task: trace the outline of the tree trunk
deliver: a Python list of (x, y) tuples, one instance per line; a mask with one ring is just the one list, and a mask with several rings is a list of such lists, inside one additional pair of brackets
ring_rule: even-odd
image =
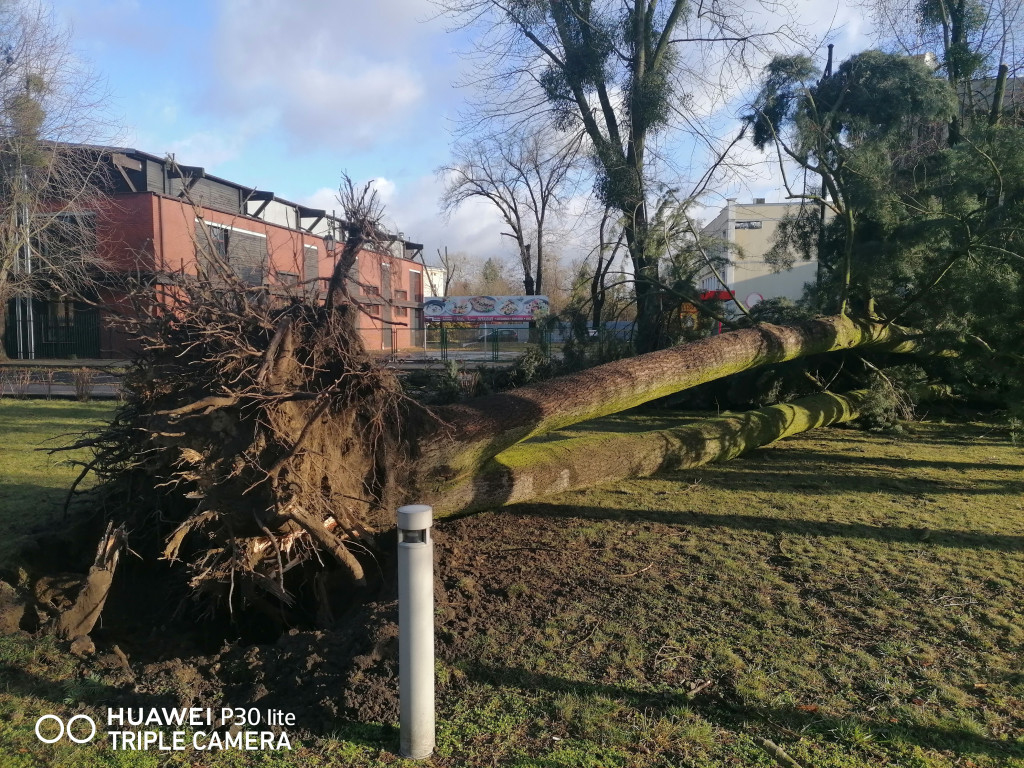
[(624, 236), (634, 271), (634, 292), (636, 303), (636, 317), (633, 335), (634, 347), (638, 353), (649, 353), (659, 349), (661, 332), (660, 283), (657, 261), (647, 255), (648, 239), (647, 225), (642, 206), (631, 206), (627, 200), (616, 207), (625, 215), (626, 222), (623, 227)]
[(424, 435), (419, 442), (418, 488), (427, 489), (473, 473), (492, 457), (523, 440), (586, 420), (611, 414), (751, 368), (816, 354), (862, 346), (884, 345), (895, 351), (910, 351), (915, 343), (902, 329), (835, 316), (792, 326), (759, 325), (629, 359), (616, 361), (571, 375), (434, 410), (445, 426), (436, 435)]
[(526, 272), (524, 278), (524, 295), (535, 295), (535, 290), (534, 283), (532, 275), (528, 272)]
[(682, 469), (734, 458), (753, 449), (814, 428), (845, 422), (857, 417), (868, 391), (857, 391), (844, 396), (825, 393), (744, 413), (700, 421), (665, 430), (624, 433), (605, 433), (518, 445), (498, 455), (470, 479), (438, 490), (429, 500), (438, 516), (482, 510), (536, 499), (548, 495), (634, 477), (647, 477), (660, 471)]
[(534, 290), (534, 294), (527, 290), (527, 295), (543, 295), (543, 221), (541, 221), (538, 228), (536, 256), (536, 280)]
[(644, 268), (638, 275), (635, 288), (637, 310), (634, 332), (634, 349), (641, 354), (653, 352), (662, 346), (662, 316), (660, 303), (661, 295), (657, 287), (657, 273), (650, 274), (650, 268)]

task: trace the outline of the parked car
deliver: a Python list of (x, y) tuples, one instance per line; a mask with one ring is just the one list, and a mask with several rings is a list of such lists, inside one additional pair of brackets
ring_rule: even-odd
[(509, 343), (518, 341), (518, 332), (514, 329), (498, 329), (481, 333), (476, 337), (470, 341), (464, 343), (463, 346), (479, 343), (487, 343), (502, 342)]

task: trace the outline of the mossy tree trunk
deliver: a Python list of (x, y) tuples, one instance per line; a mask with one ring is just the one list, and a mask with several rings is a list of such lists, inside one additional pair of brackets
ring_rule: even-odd
[[(759, 366), (858, 347), (883, 347), (891, 351), (911, 351), (917, 342), (901, 329), (835, 316), (792, 326), (762, 325), (615, 362), (507, 392), (478, 398), (434, 411), (443, 424), (436, 433), (419, 436), (416, 490), (432, 495), (457, 479), (471, 476), (490, 459), (524, 440), (587, 420), (613, 414), (689, 388)], [(593, 483), (603, 482), (602, 476), (594, 475)]]
[(681, 469), (732, 459), (750, 450), (805, 431), (855, 419), (867, 395), (866, 390), (843, 395), (824, 393), (752, 411), (689, 423), (667, 429), (626, 433), (603, 433), (519, 444), (499, 454), (468, 479), (440, 487), (431, 501), (439, 517), (498, 507), (539, 498), (551, 494), (590, 487), (598, 483), (649, 476), (661, 471)]

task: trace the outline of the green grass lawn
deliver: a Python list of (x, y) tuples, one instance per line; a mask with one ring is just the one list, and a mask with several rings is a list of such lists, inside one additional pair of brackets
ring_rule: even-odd
[(52, 523), (60, 517), (68, 488), (81, 470), (68, 464), (69, 459), (87, 457), (83, 452), (64, 452), (50, 456), (44, 449), (70, 444), (76, 435), (95, 428), (111, 416), (115, 405), (105, 402), (83, 403), (64, 401), (19, 400), (0, 399), (0, 567), (4, 566), (17, 546), (19, 536), (29, 531)]
[[(438, 599), (438, 749), (428, 765), (551, 768), (783, 766), (810, 768), (987, 768), (1024, 768), (1024, 454), (994, 425), (922, 423), (900, 438), (832, 428), (795, 438), (726, 464), (627, 482), (440, 524), (437, 531), (439, 578), (445, 589)], [(45, 747), (32, 734), (36, 718), (45, 711), (101, 713), (106, 706), (127, 706), (126, 690), (69, 658), (51, 640), (0, 638), (0, 766), (400, 766), (394, 724), (338, 723), (337, 733), (300, 734), (290, 753), (111, 752), (105, 745)], [(26, 448), (66, 426), (33, 410), (18, 451), (5, 444), (27, 498), (48, 498), (62, 482)], [(104, 415), (90, 406), (66, 406), (85, 422)], [(0, 497), (0, 520), (24, 515)]]

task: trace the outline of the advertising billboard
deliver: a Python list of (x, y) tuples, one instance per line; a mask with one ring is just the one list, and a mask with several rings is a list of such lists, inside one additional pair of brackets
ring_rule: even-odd
[(549, 311), (549, 301), (547, 296), (453, 296), (444, 298), (427, 297), (424, 301), (424, 319), (428, 322), (520, 322), (538, 319), (547, 315)]

